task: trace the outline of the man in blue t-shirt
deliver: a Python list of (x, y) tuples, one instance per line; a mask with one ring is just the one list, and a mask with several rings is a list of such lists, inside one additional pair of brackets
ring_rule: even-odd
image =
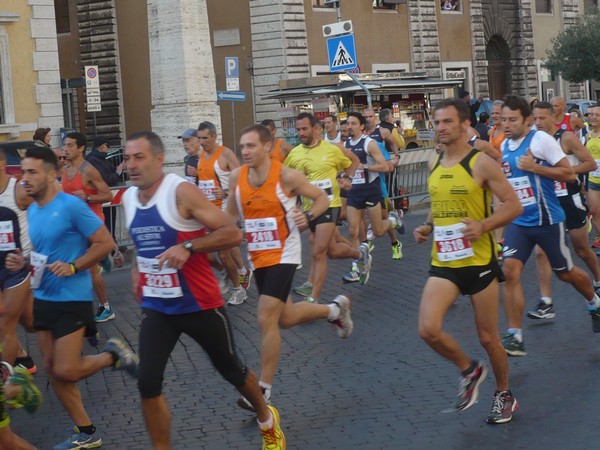
[(103, 444), (100, 437), (84, 408), (76, 382), (108, 367), (122, 368), (135, 375), (137, 368), (137, 358), (123, 342), (113, 338), (108, 341), (103, 352), (92, 356), (81, 356), (84, 336), (94, 336), (96, 332), (93, 307), (93, 290), (89, 268), (93, 267), (112, 250), (114, 244), (106, 227), (82, 200), (59, 191), (57, 182), (58, 160), (52, 150), (40, 147), (28, 149), (22, 164), (23, 174), (22, 183), (26, 193), (35, 200), (28, 210), (29, 231), (32, 244), (30, 260), (25, 262), (19, 250), (6, 256), (6, 267), (10, 270), (19, 270), (29, 264), (31, 268), (31, 285), (34, 290), (34, 318), (33, 323), (54, 391), (75, 424), (75, 433), (54, 448), (84, 448), (94, 448)]

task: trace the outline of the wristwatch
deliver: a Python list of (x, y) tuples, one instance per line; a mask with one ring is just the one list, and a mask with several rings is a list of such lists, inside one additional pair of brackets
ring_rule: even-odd
[(194, 254), (193, 245), (192, 241), (188, 240), (187, 240), (182, 243), (182, 244), (184, 248), (190, 252), (190, 254)]

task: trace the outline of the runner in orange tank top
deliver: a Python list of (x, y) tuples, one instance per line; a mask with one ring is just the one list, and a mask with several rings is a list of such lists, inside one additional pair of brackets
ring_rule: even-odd
[(290, 152), (293, 148), (293, 146), (281, 138), (276, 138), (277, 129), (274, 120), (270, 119), (261, 120), (261, 124), (267, 127), (271, 133), (274, 141), (273, 147), (271, 153), (271, 158), (276, 159), (283, 163)]
[[(230, 199), (226, 210), (234, 217), (244, 222), (249, 255), (252, 262), (259, 294), (258, 307), (258, 320), (261, 331), (261, 372), (260, 383), (266, 402), (270, 403), (272, 383), (280, 355), (280, 328), (287, 328), (318, 319), (327, 319), (338, 326), (338, 335), (345, 339), (353, 332), (350, 298), (339, 295), (328, 305), (304, 302), (294, 303), (290, 295), (293, 277), (297, 266), (301, 261), (301, 247), (300, 232), (308, 227), (308, 222), (324, 213), (329, 208), (329, 200), (324, 191), (308, 182), (302, 173), (284, 166), (270, 156), (273, 138), (268, 128), (262, 125), (255, 125), (242, 130), (240, 140), (240, 149), (244, 162), (242, 167), (233, 171), (231, 176)], [(311, 207), (302, 213), (296, 206), (296, 196), (302, 196), (312, 201)], [(252, 405), (242, 396), (237, 402), (240, 407), (250, 410)]]
[[(197, 173), (199, 187), (210, 201), (221, 209), (225, 209), (228, 201), (229, 181), (231, 171), (239, 167), (239, 161), (231, 149), (217, 143), (217, 131), (215, 125), (208, 121), (200, 123), (197, 134), (202, 147), (199, 157)], [(247, 297), (246, 290), (251, 282), (252, 271), (246, 268), (239, 248), (237, 247), (228, 250), (220, 251), (218, 255), (226, 273), (220, 276), (221, 294), (225, 293), (230, 289), (224, 277), (228, 277), (233, 290), (228, 302), (231, 305), (238, 305), (244, 302)]]
[[(64, 169), (62, 180), (62, 186), (65, 193), (73, 195), (86, 202), (92, 211), (104, 222), (104, 215), (102, 211), (102, 204), (111, 201), (113, 197), (109, 187), (104, 181), (96, 168), (84, 159), (86, 144), (86, 138), (80, 133), (75, 132), (68, 134), (65, 139), (63, 149), (65, 157), (70, 164)], [(100, 266), (90, 268), (93, 287), (100, 304), (96, 316), (96, 322), (103, 322), (114, 319), (115, 315), (112, 311), (108, 302), (108, 298), (104, 281), (99, 270)], [(115, 253), (119, 250), (115, 242)]]

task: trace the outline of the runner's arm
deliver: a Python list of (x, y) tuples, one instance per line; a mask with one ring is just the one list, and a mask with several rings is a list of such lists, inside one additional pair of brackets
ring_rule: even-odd
[(561, 137), (561, 144), (563, 144), (565, 148), (577, 157), (581, 164), (575, 166), (571, 166), (573, 170), (576, 174), (581, 173), (587, 173), (596, 170), (596, 163), (589, 151), (581, 142), (575, 134), (570, 132), (564, 132)]
[(391, 171), (381, 152), (378, 145), (375, 141), (370, 141), (367, 147), (367, 151), (370, 156), (375, 160), (376, 164), (367, 165), (363, 165), (363, 168), (368, 169), (369, 171), (385, 173)]
[(307, 228), (309, 220), (309, 215), (313, 219), (318, 217), (324, 213), (329, 207), (330, 202), (325, 192), (321, 189), (311, 184), (302, 173), (293, 169), (282, 167), (281, 178), (283, 186), (290, 194), (307, 198), (312, 201), (311, 207), (307, 210), (303, 212), (294, 207), (294, 214), (293, 218), (300, 231), (302, 231)]
[(239, 177), (240, 169), (238, 168), (231, 172), (229, 182), (229, 200), (227, 204), (226, 210), (229, 215), (237, 222), (240, 218), (239, 212), (237, 208), (237, 203), (235, 200), (235, 194), (237, 187)]
[(556, 162), (556, 164), (552, 166), (543, 166), (535, 161), (534, 157), (529, 149), (527, 149), (527, 155), (521, 156), (518, 161), (518, 168), (553, 180), (559, 181), (572, 182), (576, 180), (576, 175), (565, 157)]
[(381, 133), (384, 140), (389, 146), (391, 150), (392, 154), (398, 156), (399, 150), (398, 144), (392, 135), (392, 134), (388, 129), (381, 127), (380, 126)]
[(85, 169), (85, 177), (93, 187), (91, 187), (99, 192), (93, 195), (88, 195), (85, 200), (89, 203), (103, 203), (111, 201), (113, 197), (109, 187), (103, 179), (97, 169), (90, 164), (89, 163)]

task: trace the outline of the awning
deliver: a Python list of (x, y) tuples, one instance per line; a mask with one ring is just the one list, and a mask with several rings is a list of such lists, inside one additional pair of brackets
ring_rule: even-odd
[[(443, 89), (451, 89), (463, 84), (465, 80), (446, 80), (429, 78), (425, 76), (415, 76), (411, 74), (406, 74), (402, 77), (392, 78), (383, 74), (361, 74), (360, 79), (373, 95), (383, 94), (387, 95), (398, 94), (438, 93)], [(281, 88), (269, 91), (261, 96), (264, 99), (303, 99), (329, 95), (352, 93), (359, 95), (365, 95), (364, 90), (353, 81), (347, 80), (347, 76), (341, 75), (338, 83), (331, 83), (331, 77), (325, 77), (329, 83), (325, 84), (315, 83), (315, 79), (311, 79), (311, 83), (304, 86), (296, 86), (292, 88)]]

